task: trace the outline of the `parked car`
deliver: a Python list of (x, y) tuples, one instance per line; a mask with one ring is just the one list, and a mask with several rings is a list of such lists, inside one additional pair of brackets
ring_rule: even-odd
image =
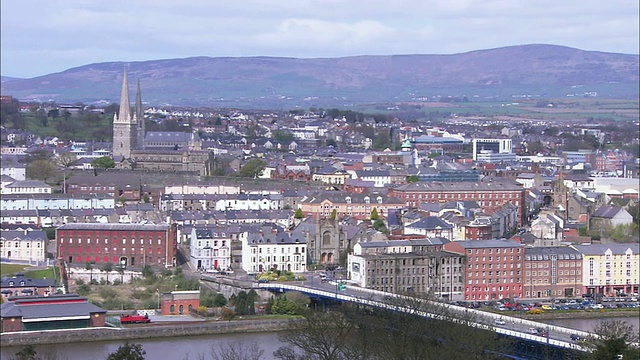
[(594, 309), (604, 309), (604, 306), (601, 304), (593, 304), (592, 307)]

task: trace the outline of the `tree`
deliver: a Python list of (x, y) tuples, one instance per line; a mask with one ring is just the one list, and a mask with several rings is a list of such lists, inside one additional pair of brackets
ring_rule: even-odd
[(211, 356), (212, 360), (261, 360), (264, 352), (255, 341), (249, 342), (249, 343), (237, 341), (232, 341), (218, 344), (217, 348), (211, 345)]
[(335, 220), (337, 216), (337, 210), (335, 209), (333, 209), (330, 215), (330, 219)]
[(378, 214), (377, 208), (374, 207), (371, 213), (370, 218), (371, 220), (376, 221), (374, 220), (379, 220), (380, 218)]
[(297, 315), (298, 311), (298, 305), (293, 301), (288, 299), (284, 294), (283, 296), (278, 296), (271, 307), (271, 312), (274, 314)]
[(260, 159), (251, 159), (242, 167), (238, 173), (238, 176), (243, 177), (256, 178), (262, 175), (263, 172), (266, 167), (266, 162)]
[(238, 293), (233, 302), (233, 304), (235, 307), (235, 313), (239, 315), (246, 315), (248, 314), (247, 305), (247, 292), (243, 290)]
[(93, 262), (91, 262), (87, 261), (85, 264), (85, 270), (89, 270), (90, 272), (90, 283), (94, 282), (93, 281), (93, 276), (92, 278), (93, 270)]
[(34, 346), (32, 345), (26, 345), (26, 346), (16, 353), (14, 357), (10, 358), (13, 360), (38, 360), (39, 358), (36, 351)]
[(255, 290), (251, 289), (247, 294), (246, 301), (247, 314), (251, 315), (255, 315), (255, 303), (258, 299), (259, 301), (259, 296)]
[(27, 165), (26, 170), (26, 177), (32, 179), (41, 180), (45, 182), (49, 179), (53, 178), (56, 174), (57, 170), (55, 166), (51, 161), (45, 160), (35, 160)]
[(141, 344), (130, 344), (129, 342), (125, 342), (125, 344), (119, 347), (116, 351), (112, 353), (107, 356), (106, 360), (144, 360), (146, 353)]
[(419, 177), (416, 175), (412, 175), (408, 176), (406, 181), (409, 183), (414, 183), (419, 181)]
[(294, 218), (299, 220), (303, 218), (304, 216), (303, 212), (302, 212), (301, 208), (297, 208), (294, 214)]
[(227, 305), (227, 300), (223, 294), (221, 293), (216, 293), (213, 299), (213, 306), (216, 307), (221, 307)]
[(638, 332), (632, 325), (620, 320), (605, 320), (598, 324), (593, 331), (593, 335), (584, 340), (583, 345), (592, 350), (590, 359), (598, 360), (621, 359), (636, 359), (640, 358), (640, 349), (629, 345), (632, 343), (637, 343), (639, 339)]
[[(333, 312), (314, 312), (308, 311), (304, 313), (304, 326), (300, 329), (292, 329), (279, 334), (280, 341), (290, 344), (293, 347), (281, 347), (273, 355), (282, 360), (295, 359), (341, 360), (349, 360), (348, 341), (351, 337), (354, 325), (340, 314)], [(297, 355), (293, 348), (299, 349), (304, 353), (301, 355)]]
[(78, 161), (78, 160), (75, 154), (68, 152), (61, 152), (63, 153), (59, 154), (55, 161), (57, 165), (61, 168), (65, 170), (70, 168), (76, 165)]
[(106, 273), (106, 278), (107, 284), (109, 281), (109, 274), (113, 269), (113, 263), (109, 262), (105, 262), (107, 263), (103, 263), (100, 270)]
[(95, 168), (105, 169), (114, 168), (116, 164), (115, 165), (115, 161), (111, 158), (107, 156), (103, 156), (103, 157), (98, 158), (91, 161), (91, 165)]
[(544, 152), (545, 149), (543, 144), (538, 140), (539, 141), (534, 141), (527, 144), (527, 149), (529, 154), (533, 155)]
[(275, 132), (274, 130), (273, 136), (276, 141), (281, 142), (289, 141), (293, 139), (293, 135), (290, 133), (286, 132), (282, 130), (276, 130)]

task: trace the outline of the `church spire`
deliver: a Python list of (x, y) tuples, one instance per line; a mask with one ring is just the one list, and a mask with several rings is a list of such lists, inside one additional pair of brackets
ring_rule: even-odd
[(142, 118), (143, 120), (144, 112), (142, 106), (140, 83), (139, 79), (138, 78), (137, 85), (136, 95), (135, 104), (135, 108), (134, 113), (135, 111), (135, 116), (139, 122)]
[(145, 127), (144, 110), (142, 105), (140, 85), (140, 81), (138, 78), (137, 84), (136, 97), (135, 101), (134, 114), (134, 118), (137, 122), (136, 138), (136, 149), (144, 149), (144, 141), (146, 132)]
[(130, 101), (128, 85), (127, 73), (125, 68), (121, 95), (120, 106), (118, 117), (118, 122), (123, 122), (130, 123), (132, 119), (131, 120), (130, 107)]

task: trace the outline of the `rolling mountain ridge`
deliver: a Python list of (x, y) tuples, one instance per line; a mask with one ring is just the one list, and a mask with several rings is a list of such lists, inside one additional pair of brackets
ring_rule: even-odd
[(606, 98), (638, 98), (639, 56), (588, 51), (553, 45), (521, 45), (449, 55), (417, 55), (362, 56), (306, 59), (269, 57), (196, 57), (135, 62), (109, 62), (86, 65), (30, 79), (2, 78), (2, 94), (24, 99), (70, 103), (119, 102), (123, 72), (126, 66), (132, 92), (136, 81), (140, 81), (143, 101), (150, 105), (275, 108), (296, 106), (307, 107), (347, 106), (360, 103), (387, 102), (404, 102), (429, 99), (434, 100), (441, 96), (465, 96), (473, 100), (508, 99), (515, 97), (534, 97), (596, 96)]

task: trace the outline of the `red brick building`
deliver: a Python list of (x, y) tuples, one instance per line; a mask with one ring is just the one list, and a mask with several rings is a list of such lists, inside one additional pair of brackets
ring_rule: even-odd
[(179, 315), (188, 314), (192, 311), (195, 311), (200, 305), (200, 290), (195, 291), (173, 291), (169, 293), (165, 293), (161, 294), (161, 315)]
[(492, 225), (491, 218), (487, 217), (488, 218), (477, 218), (473, 221), (465, 226), (465, 240), (489, 240), (493, 238)]
[(80, 174), (70, 177), (65, 183), (67, 194), (76, 194), (88, 196), (97, 196), (111, 197), (117, 199), (124, 199), (127, 201), (140, 201), (142, 194), (142, 182), (140, 177), (126, 174), (121, 174), (116, 172), (110, 173), (102, 172), (96, 176), (85, 174)]
[(57, 256), (70, 264), (83, 264), (87, 262), (123, 264), (128, 268), (142, 267), (147, 264), (156, 267), (171, 267), (176, 265), (177, 238), (175, 225), (171, 226), (166, 224), (113, 224), (91, 223), (69, 223), (56, 228)]
[(498, 210), (504, 205), (509, 202), (518, 207), (518, 219), (520, 225), (526, 221), (526, 213), (523, 209), (525, 204), (525, 189), (519, 184), (513, 180), (501, 178), (494, 178), (480, 182), (415, 182), (389, 189), (388, 196), (400, 199), (409, 207), (418, 207), (423, 202), (435, 202), (468, 201), (476, 201), (486, 214), (491, 214)]
[(524, 265), (525, 271), (525, 298), (534, 299), (568, 298), (581, 296), (582, 282), (582, 255), (577, 250), (570, 247), (536, 247), (525, 249), (525, 261)]
[(473, 301), (496, 300), (506, 298), (512, 299), (515, 297), (522, 298), (524, 291), (524, 245), (512, 240), (473, 240), (449, 242), (444, 245), (444, 250), (460, 254), (466, 256), (466, 260), (464, 276), (464, 300)]

